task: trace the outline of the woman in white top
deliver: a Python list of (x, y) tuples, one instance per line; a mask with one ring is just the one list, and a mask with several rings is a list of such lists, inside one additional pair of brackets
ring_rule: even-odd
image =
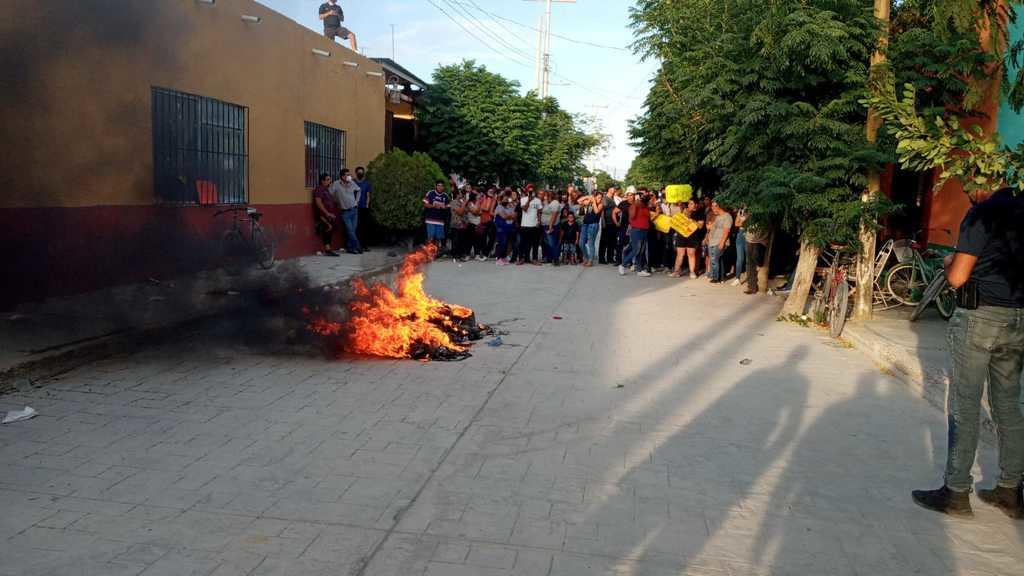
[(529, 185), (521, 199), (522, 213), (519, 233), (520, 239), (520, 245), (518, 265), (529, 263), (540, 265), (537, 253), (540, 245), (540, 213), (543, 207), (543, 203), (537, 196), (532, 185)]

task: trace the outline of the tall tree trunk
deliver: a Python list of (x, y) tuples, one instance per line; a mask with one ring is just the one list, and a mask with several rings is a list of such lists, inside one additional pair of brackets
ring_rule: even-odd
[(821, 249), (818, 245), (802, 241), (797, 266), (789, 295), (786, 300), (781, 313), (782, 317), (799, 316), (805, 314), (806, 306), (810, 289), (814, 280), (814, 275)]
[[(871, 320), (873, 312), (873, 280), (875, 275), (876, 223), (863, 220), (861, 224), (859, 236), (861, 248), (856, 264), (858, 283), (855, 299), (853, 317), (859, 320)], [(871, 59), (871, 74), (886, 61), (885, 50), (888, 43), (888, 25), (890, 18), (891, 0), (874, 0), (874, 16), (885, 24), (885, 28)], [(869, 109), (865, 135), (869, 143), (875, 143), (882, 120), (874, 109)], [(877, 170), (871, 169), (868, 175), (868, 186), (863, 198), (864, 202), (874, 201), (880, 191), (880, 176)]]
[(773, 229), (768, 236), (763, 263), (759, 263), (758, 272), (758, 284), (760, 293), (766, 293), (770, 290), (769, 282), (771, 277), (770, 272), (770, 268), (772, 260), (772, 255), (774, 243), (775, 232)]

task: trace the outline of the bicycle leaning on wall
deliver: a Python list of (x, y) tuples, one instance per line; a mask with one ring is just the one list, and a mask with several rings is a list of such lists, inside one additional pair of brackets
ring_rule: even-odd
[[(260, 223), (262, 213), (252, 207), (240, 206), (217, 211), (214, 215), (215, 218), (228, 213), (232, 214), (232, 225), (224, 234), (222, 238), (222, 252), (225, 270), (230, 274), (237, 275), (241, 273), (243, 267), (253, 262), (257, 263), (262, 269), (269, 270), (274, 266), (275, 243), (273, 239), (263, 228)], [(248, 239), (244, 233), (243, 222), (249, 222)], [(241, 217), (243, 211), (247, 217)]]
[(944, 282), (943, 259), (950, 251), (926, 248), (915, 242), (901, 239), (894, 244), (894, 252), (899, 263), (887, 272), (886, 288), (893, 298), (905, 305), (915, 307), (915, 315), (910, 319), (915, 320), (933, 300), (943, 318), (949, 319), (955, 310), (956, 304), (956, 293)]

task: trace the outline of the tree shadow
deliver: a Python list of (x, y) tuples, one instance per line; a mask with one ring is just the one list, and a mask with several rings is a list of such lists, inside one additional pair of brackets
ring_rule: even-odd
[[(916, 508), (909, 499), (910, 486), (941, 465), (942, 427), (936, 420), (922, 428), (913, 414), (922, 408), (906, 389), (873, 373), (864, 373), (858, 381), (857, 389), (849, 398), (831, 405), (804, 432), (767, 502), (768, 506), (759, 526), (752, 557), (761, 565), (801, 573), (825, 573), (840, 560), (857, 574), (956, 574), (958, 565), (945, 532), (946, 518)], [(893, 462), (906, 464), (894, 469)]]
[[(663, 571), (698, 570), (702, 568), (729, 570), (746, 563), (753, 540), (749, 517), (751, 504), (758, 502), (758, 485), (775, 472), (799, 433), (803, 421), (810, 381), (798, 370), (810, 350), (804, 345), (794, 348), (782, 362), (747, 375), (656, 446), (651, 455), (651, 464), (667, 467), (667, 484), (649, 476), (649, 462), (633, 466), (617, 484), (604, 486), (610, 494), (595, 494), (583, 514), (569, 520), (565, 551), (614, 557), (613, 573), (652, 569)], [(675, 385), (698, 384), (725, 367), (713, 363)], [(626, 513), (633, 514), (632, 526), (623, 527)], [(716, 537), (720, 531), (728, 531), (728, 542)], [(676, 405), (676, 415), (684, 415), (685, 407)]]

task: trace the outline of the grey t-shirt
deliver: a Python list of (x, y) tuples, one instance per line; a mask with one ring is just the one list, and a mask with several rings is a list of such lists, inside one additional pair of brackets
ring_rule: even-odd
[(341, 210), (348, 210), (357, 207), (361, 193), (360, 186), (353, 181), (347, 183), (339, 180), (332, 184), (330, 190), (338, 203)]
[(716, 217), (713, 224), (708, 237), (708, 246), (716, 246), (721, 244), (728, 230), (732, 227), (733, 219), (729, 213), (723, 212)]
[(544, 205), (542, 212), (541, 225), (545, 227), (551, 226), (552, 217), (555, 217), (554, 222), (554, 226), (557, 227), (559, 223), (559, 216), (561, 209), (560, 201), (554, 200)]

